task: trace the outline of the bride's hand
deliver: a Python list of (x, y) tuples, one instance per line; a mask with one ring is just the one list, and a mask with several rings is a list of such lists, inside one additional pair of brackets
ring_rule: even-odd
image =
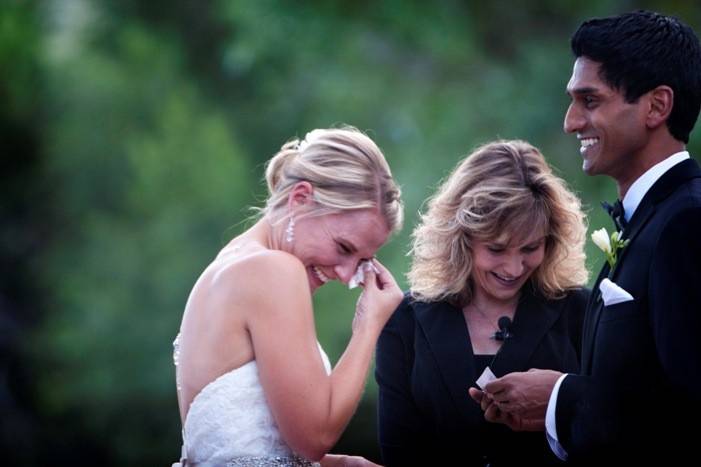
[(403, 297), (402, 292), (391, 273), (377, 260), (373, 258), (372, 262), (378, 272), (377, 273), (368, 267), (364, 273), (363, 290), (357, 302), (355, 316), (353, 322), (353, 331), (368, 325), (374, 327), (379, 332), (400, 303)]

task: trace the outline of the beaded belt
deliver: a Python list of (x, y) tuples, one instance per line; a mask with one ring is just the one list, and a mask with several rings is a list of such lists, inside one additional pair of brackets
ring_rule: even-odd
[(226, 463), (226, 467), (320, 467), (319, 463), (309, 461), (298, 456), (283, 456), (268, 457), (244, 456), (235, 458)]

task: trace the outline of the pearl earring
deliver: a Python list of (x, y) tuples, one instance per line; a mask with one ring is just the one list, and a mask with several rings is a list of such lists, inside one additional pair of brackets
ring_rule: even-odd
[(290, 243), (294, 240), (294, 228), (295, 224), (294, 219), (293, 217), (290, 217), (287, 227), (285, 231), (286, 235), (286, 240), (289, 244)]

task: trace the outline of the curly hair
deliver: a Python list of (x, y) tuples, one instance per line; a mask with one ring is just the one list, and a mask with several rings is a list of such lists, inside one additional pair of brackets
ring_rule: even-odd
[(471, 302), (473, 295), (471, 276), (473, 267), (473, 241), (502, 238), (519, 240), (540, 229), (546, 235), (544, 261), (533, 273), (529, 281), (547, 298), (561, 297), (566, 290), (584, 285), (589, 277), (585, 265), (584, 245), (586, 229), (585, 220), (579, 199), (568, 189), (564, 181), (554, 174), (537, 148), (524, 141), (512, 140), (491, 142), (480, 147), (461, 161), (428, 202), (428, 209), (413, 233), (412, 262), (408, 277), (413, 297), (423, 301), (435, 301), (446, 300), (459, 306), (465, 306)]

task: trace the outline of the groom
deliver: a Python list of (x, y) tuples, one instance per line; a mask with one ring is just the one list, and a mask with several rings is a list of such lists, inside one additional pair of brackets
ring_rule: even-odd
[[(571, 99), (563, 127), (579, 139), (584, 171), (590, 175), (606, 174), (616, 181), (622, 205), (622, 237), (629, 240), (612, 269), (606, 263), (595, 284), (585, 317), (581, 369), (578, 375), (542, 370), (508, 374), (485, 386), (485, 395), (472, 388), (469, 393), (482, 404), (487, 420), (504, 423), (516, 429), (543, 429), (544, 420), (549, 445), (560, 458), (584, 465), (634, 465), (639, 458), (657, 465), (684, 465), (680, 459), (698, 458), (696, 446), (701, 402), (701, 169), (684, 149), (698, 116), (701, 99), (701, 49), (694, 31), (677, 19), (644, 11), (584, 22), (570, 41), (576, 59), (567, 89)], [(605, 277), (632, 295), (632, 299), (614, 304), (599, 289)]]

